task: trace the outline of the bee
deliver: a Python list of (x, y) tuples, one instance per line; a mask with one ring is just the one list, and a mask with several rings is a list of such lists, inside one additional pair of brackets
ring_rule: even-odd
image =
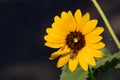
[(70, 59), (72, 59), (76, 58), (76, 57), (78, 53), (78, 51), (77, 50), (73, 50), (71, 51), (70, 52)]

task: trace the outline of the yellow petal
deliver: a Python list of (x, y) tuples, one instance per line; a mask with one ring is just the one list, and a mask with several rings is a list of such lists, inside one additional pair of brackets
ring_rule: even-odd
[(77, 9), (74, 16), (77, 23), (79, 22), (82, 16), (82, 14), (80, 10), (81, 9)]
[[(49, 57), (49, 60), (54, 60), (55, 58)], [(56, 58), (57, 58), (57, 57)]]
[(89, 54), (88, 50), (86, 49), (88, 48), (85, 48), (83, 56), (84, 56), (84, 58), (90, 65), (95, 66), (96, 66), (96, 63), (94, 58), (92, 54)]
[(100, 49), (104, 47), (106, 45), (102, 42), (97, 43), (93, 44), (89, 43), (91, 44), (87, 43), (89, 44), (85, 43), (87, 44), (85, 45), (94, 49)]
[[(47, 28), (46, 31), (48, 34), (49, 35), (55, 35), (63, 37), (66, 37), (67, 34), (66, 34), (61, 31), (57, 29), (59, 28)], [(54, 25), (56, 23), (51, 24)]]
[[(49, 35), (57, 35), (63, 37), (66, 37), (64, 36), (65, 34), (66, 33), (62, 34), (64, 33), (61, 34), (61, 32), (52, 28), (47, 28), (46, 31), (48, 34)], [(54, 23), (53, 22), (53, 24), (54, 24)]]
[(69, 31), (67, 27), (69, 26), (67, 25), (66, 25), (62, 19), (60, 17), (56, 16), (55, 15), (54, 21), (55, 21), (52, 25), (52, 27), (53, 29), (62, 33), (67, 34)]
[(61, 56), (58, 61), (57, 64), (58, 69), (59, 68), (65, 65), (68, 61), (70, 57), (70, 54), (66, 54), (66, 55)]
[(78, 25), (82, 17), (82, 13), (81, 12), (79, 8), (78, 11), (77, 9), (74, 15), (76, 22), (77, 28), (77, 32), (79, 29), (79, 25)]
[(71, 72), (74, 72), (75, 71), (78, 64), (78, 59), (76, 58), (74, 59), (69, 59), (69, 68)]
[(52, 60), (60, 56), (61, 55), (67, 54), (67, 52), (63, 51), (55, 51), (57, 52), (53, 52), (49, 58), (49, 60)]
[(97, 50), (93, 50), (91, 51), (93, 56), (97, 58), (102, 58), (104, 56), (102, 52), (103, 51)]
[(46, 46), (53, 48), (59, 48), (63, 46), (64, 44), (65, 46), (65, 43), (55, 44), (48, 42), (46, 42), (45, 45)]
[(61, 48), (57, 51), (51, 54), (51, 55), (49, 59), (52, 60), (60, 56), (60, 55), (64, 55), (69, 53), (70, 52), (70, 48), (68, 48), (67, 44), (66, 46)]
[(46, 32), (49, 34), (53, 33), (52, 28), (48, 28), (47, 27)]
[(85, 36), (85, 39), (86, 43), (96, 43), (100, 41), (101, 39), (102, 41), (102, 36), (99, 36), (94, 35), (90, 36)]
[(80, 20), (77, 25), (77, 30), (81, 32), (85, 24), (90, 20), (90, 16), (88, 12), (80, 19)]
[(65, 43), (66, 42), (66, 38), (62, 36), (56, 35), (48, 35), (44, 36), (44, 39), (49, 42), (52, 43), (56, 44), (56, 43), (60, 44), (61, 43)]
[(97, 58), (102, 58), (103, 56), (103, 55), (102, 51), (94, 49), (87, 47), (86, 47), (89, 54), (90, 54)]
[(85, 61), (83, 54), (85, 53), (83, 51), (79, 51), (78, 55), (79, 53), (79, 63), (82, 69), (86, 71), (88, 71), (88, 64), (86, 60)]
[(87, 35), (87, 36), (96, 35), (100, 35), (104, 30), (104, 28), (102, 27), (97, 27), (97, 28)]
[(63, 21), (67, 26), (66, 26), (70, 33), (70, 31), (75, 31), (76, 27), (76, 24), (73, 16), (70, 10), (68, 13), (67, 13), (63, 11), (61, 14), (61, 18)]
[(69, 24), (69, 20), (68, 15), (67, 13), (63, 11), (61, 14), (61, 18), (64, 22), (67, 26)]
[(98, 22), (95, 18), (94, 20), (90, 20), (90, 21), (86, 23), (82, 30), (82, 34), (85, 35), (89, 33), (94, 30)]
[(68, 23), (70, 31), (75, 31), (76, 29), (76, 23), (71, 11), (68, 12), (69, 24)]

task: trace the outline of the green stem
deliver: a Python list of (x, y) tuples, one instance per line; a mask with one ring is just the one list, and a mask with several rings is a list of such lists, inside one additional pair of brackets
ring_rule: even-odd
[(113, 30), (110, 24), (103, 11), (99, 5), (96, 0), (91, 0), (97, 9), (102, 18), (108, 29), (112, 37), (116, 44), (118, 48), (119, 50), (120, 48), (120, 43)]
[(90, 80), (95, 80), (95, 78), (93, 74), (92, 68), (89, 66), (89, 68)]

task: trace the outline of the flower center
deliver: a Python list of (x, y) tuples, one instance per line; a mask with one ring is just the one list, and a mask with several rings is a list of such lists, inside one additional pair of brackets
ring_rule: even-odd
[(78, 32), (74, 31), (76, 32), (70, 32), (70, 35), (69, 33), (66, 39), (66, 43), (68, 46), (70, 48), (75, 52), (79, 50), (85, 46), (85, 42), (84, 35), (81, 34), (83, 33)]

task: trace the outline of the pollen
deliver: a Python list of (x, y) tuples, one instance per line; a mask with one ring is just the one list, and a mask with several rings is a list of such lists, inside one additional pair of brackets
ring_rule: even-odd
[(77, 43), (78, 42), (78, 38), (74, 38), (74, 43)]

